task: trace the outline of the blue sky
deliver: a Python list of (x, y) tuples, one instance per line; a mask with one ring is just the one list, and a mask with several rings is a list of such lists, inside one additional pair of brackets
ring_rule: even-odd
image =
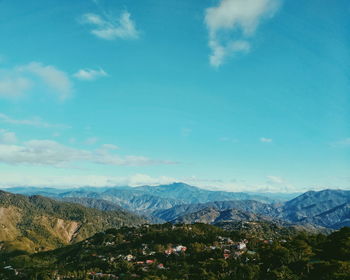
[(86, 186), (158, 184), (179, 181), (209, 188), (218, 188), (234, 191), (296, 191), (325, 188), (350, 188), (350, 102), (349, 98), (350, 32), (350, 4), (344, 0), (333, 1), (319, 0), (302, 1), (262, 0), (169, 1), (153, 0), (138, 1), (86, 0), (67, 1), (49, 0), (24, 1), (14, 0), (0, 0), (0, 176), (2, 186), (25, 185), (56, 186)]

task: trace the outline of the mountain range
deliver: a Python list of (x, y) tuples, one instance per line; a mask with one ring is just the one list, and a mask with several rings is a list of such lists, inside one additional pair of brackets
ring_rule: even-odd
[(189, 204), (195, 204), (219, 201), (246, 200), (251, 200), (268, 203), (273, 203), (280, 202), (285, 200), (285, 196), (281, 195), (261, 194), (252, 193), (217, 191), (206, 190), (182, 183), (172, 183), (174, 184), (155, 186), (127, 187), (93, 188), (93, 187), (66, 189), (45, 188), (25, 187), (10, 188), (6, 190), (13, 193), (18, 193), (28, 195), (40, 195), (50, 197), (57, 199), (76, 198), (87, 198), (104, 200), (120, 206), (125, 209), (141, 214), (149, 214), (156, 210), (167, 209), (178, 205)]
[[(7, 229), (2, 231), (0, 240), (10, 242), (10, 236), (14, 236), (16, 241), (26, 238), (32, 242), (38, 234), (42, 237), (51, 232), (58, 232), (53, 234), (55, 240), (43, 245), (45, 247), (74, 242), (109, 227), (119, 227), (123, 225), (135, 225), (145, 222), (144, 216), (151, 223), (192, 223), (199, 222), (229, 227), (240, 222), (264, 221), (268, 223), (314, 229), (336, 229), (350, 225), (350, 191), (336, 190), (310, 191), (300, 195), (276, 195), (272, 197), (267, 194), (240, 193), (219, 191), (211, 191), (202, 189), (182, 183), (176, 183), (168, 185), (135, 187), (76, 188), (66, 189), (26, 187), (13, 188), (7, 189), (8, 192), (19, 193), (24, 195), (13, 195), (1, 191), (0, 210), (0, 224)], [(27, 225), (33, 225), (36, 230), (26, 231)], [(293, 198), (285, 201), (288, 196)]]
[(239, 216), (235, 216), (234, 221), (243, 220), (251, 220), (254, 215), (259, 215), (258, 220), (278, 220), (297, 225), (310, 225), (333, 229), (338, 229), (345, 226), (350, 226), (350, 191), (336, 190), (325, 190), (317, 192), (313, 191), (307, 192), (285, 203), (271, 204), (248, 200), (234, 201), (225, 201), (202, 204), (195, 204), (176, 206), (166, 210), (159, 210), (152, 213), (158, 217), (169, 221), (191, 223), (199, 221), (215, 224), (221, 221), (229, 209), (234, 209), (246, 213), (251, 213), (246, 218)]
[(166, 221), (171, 221), (176, 219), (182, 216), (197, 212), (204, 209), (215, 209), (221, 211), (229, 209), (236, 209), (247, 212), (269, 216), (278, 216), (278, 212), (279, 208), (276, 206), (279, 204), (273, 204), (265, 203), (253, 200), (236, 200), (234, 201), (217, 201), (198, 204), (190, 204), (178, 205), (168, 209), (163, 209), (152, 212), (152, 216), (153, 215), (157, 217)]

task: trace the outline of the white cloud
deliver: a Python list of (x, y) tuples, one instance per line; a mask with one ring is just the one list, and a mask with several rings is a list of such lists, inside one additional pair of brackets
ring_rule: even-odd
[(236, 138), (232, 138), (224, 136), (225, 137), (220, 137), (219, 140), (221, 142), (228, 142), (237, 143), (240, 141)]
[(275, 176), (267, 176), (268, 182), (269, 183), (276, 184), (280, 184), (284, 183), (284, 181), (281, 177)]
[(107, 15), (101, 16), (96, 14), (90, 13), (83, 15), (82, 19), (82, 23), (87, 24), (93, 25), (95, 27), (91, 31), (91, 33), (100, 38), (108, 40), (123, 39), (136, 39), (139, 35), (134, 23), (129, 12), (125, 11), (117, 18), (112, 17)]
[[(192, 176), (185, 178), (177, 178), (176, 181), (180, 181), (206, 189), (211, 190), (217, 190), (235, 192), (295, 192), (300, 191), (294, 186), (285, 182), (282, 178), (275, 176), (267, 176), (271, 178), (266, 182), (256, 183), (250, 183), (245, 180), (236, 180), (238, 179), (230, 180), (226, 180), (209, 178), (205, 178), (201, 177)], [(282, 184), (281, 179), (283, 182)], [(274, 182), (271, 181), (274, 180)]]
[(98, 78), (108, 76), (108, 75), (104, 70), (100, 68), (99, 70), (87, 69), (82, 69), (78, 70), (75, 74), (73, 74), (74, 77), (80, 80), (84, 80), (89, 81), (95, 80)]
[(185, 137), (189, 137), (191, 134), (193, 130), (194, 129), (190, 128), (184, 127), (185, 128), (181, 128), (181, 136)]
[(100, 147), (103, 149), (108, 150), (118, 150), (119, 148), (119, 147), (113, 144), (104, 144)]
[(36, 62), (32, 62), (26, 65), (19, 67), (19, 71), (28, 72), (33, 74), (39, 77), (50, 89), (54, 90), (60, 99), (64, 100), (71, 96), (72, 88), (71, 82), (67, 74), (53, 66), (49, 65), (44, 65), (41, 63)]
[(87, 187), (85, 186), (95, 187), (130, 186), (134, 187), (146, 185), (152, 185), (169, 184), (177, 180), (173, 178), (164, 176), (155, 177), (144, 174), (135, 174), (127, 176), (114, 176), (92, 175), (72, 175), (54, 176), (50, 176), (43, 174), (35, 174), (26, 175), (28, 174), (8, 173), (10, 172), (2, 173), (0, 171), (0, 176), (2, 180), (1, 187), (27, 186), (50, 187)]
[(89, 163), (106, 165), (127, 166), (141, 166), (163, 164), (174, 164), (174, 162), (150, 159), (146, 157), (130, 155), (124, 156), (120, 156), (114, 153), (111, 146), (106, 146), (110, 149), (106, 149), (105, 144), (102, 148), (95, 150), (88, 150), (73, 148), (51, 140), (32, 140), (16, 145), (10, 141), (12, 135), (7, 135), (6, 140), (4, 143), (0, 143), (0, 162), (8, 164), (18, 164), (41, 165), (60, 167), (68, 167), (72, 164), (80, 163), (84, 162)]
[(0, 97), (9, 98), (17, 98), (22, 96), (35, 86), (42, 84), (57, 95), (59, 99), (64, 100), (70, 97), (72, 90), (72, 84), (67, 74), (64, 72), (51, 65), (47, 65), (37, 62), (32, 62), (25, 65), (21, 65), (11, 69), (0, 69), (1, 78), (0, 79)]
[(85, 140), (85, 144), (90, 145), (96, 144), (98, 140), (98, 138), (96, 137), (91, 137)]
[(218, 6), (207, 8), (205, 15), (205, 20), (209, 33), (209, 46), (212, 52), (210, 56), (210, 62), (212, 66), (219, 67), (224, 61), (228, 57), (236, 53), (243, 52), (248, 52), (250, 49), (250, 44), (248, 40), (255, 32), (263, 18), (272, 17), (279, 7), (280, 0), (221, 0)]
[(13, 132), (8, 131), (3, 129), (0, 129), (0, 144), (13, 144), (17, 142), (17, 138), (15, 133)]
[(11, 98), (11, 99), (20, 97), (28, 90), (32, 87), (32, 82), (28, 79), (23, 77), (19, 77), (3, 76), (0, 80), (0, 97), (7, 98)]
[(9, 116), (5, 114), (1, 113), (0, 114), (0, 122), (5, 123), (16, 125), (21, 125), (38, 127), (49, 128), (69, 128), (71, 127), (63, 124), (52, 124), (48, 123), (37, 117), (36, 117), (29, 119), (16, 119)]
[(169, 184), (175, 182), (182, 182), (210, 190), (218, 190), (234, 192), (260, 192), (293, 193), (302, 192), (310, 190), (319, 190), (329, 188), (336, 189), (340, 187), (328, 186), (298, 187), (284, 183), (283, 185), (277, 184), (249, 184), (245, 182), (240, 182), (236, 180), (230, 180), (226, 181), (218, 179), (205, 179), (194, 176), (187, 178), (182, 178), (167, 176), (153, 176), (146, 174), (135, 174), (120, 176), (91, 174), (85, 175), (78, 174), (62, 175), (50, 175), (40, 169), (32, 168), (23, 172), (10, 171), (0, 171), (1, 184), (0, 188), (19, 186), (55, 187), (63, 188), (80, 187), (87, 187), (85, 186), (98, 187), (127, 186), (136, 187), (146, 185), (154, 185)]
[(221, 45), (217, 40), (209, 40), (209, 45), (212, 50), (212, 54), (210, 56), (210, 64), (215, 67), (219, 67), (227, 56), (233, 53), (240, 52), (248, 52), (250, 49), (250, 45), (247, 41), (239, 40), (241, 41), (230, 42), (225, 46)]
[(61, 166), (68, 163), (80, 160), (88, 159), (90, 152), (86, 151), (82, 151), (67, 147), (58, 143), (54, 141), (48, 140), (32, 140), (19, 145), (0, 145), (0, 162), (11, 164), (22, 164), (45, 165)]
[(274, 140), (271, 138), (262, 137), (261, 139), (260, 137), (260, 142), (265, 143), (270, 143)]
[(336, 147), (350, 147), (350, 138), (347, 138), (340, 140), (336, 142), (331, 143), (331, 146)]

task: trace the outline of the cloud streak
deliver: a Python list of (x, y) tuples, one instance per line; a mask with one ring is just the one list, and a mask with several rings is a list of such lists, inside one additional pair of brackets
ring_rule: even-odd
[(36, 117), (31, 119), (16, 119), (9, 116), (5, 114), (1, 113), (0, 114), (0, 122), (15, 125), (20, 125), (37, 127), (48, 128), (62, 128), (62, 129), (66, 128), (70, 128), (71, 127), (63, 124), (53, 124), (46, 122), (41, 119)]
[(49, 91), (54, 93), (61, 100), (65, 100), (71, 96), (72, 92), (72, 84), (67, 74), (63, 71), (51, 65), (45, 65), (39, 62), (32, 62), (28, 64), (21, 65), (11, 69), (0, 69), (1, 78), (0, 79), (0, 97), (12, 99), (24, 96), (27, 92), (33, 88), (37, 88), (41, 85), (44, 85)]
[(79, 80), (87, 81), (91, 81), (95, 80), (99, 78), (108, 76), (108, 74), (101, 68), (97, 70), (91, 69), (80, 69), (72, 76)]
[[(0, 162), (13, 165), (27, 164), (30, 165), (44, 165), (65, 168), (77, 163), (89, 163), (116, 166), (138, 166), (175, 164), (175, 162), (160, 160), (156, 160), (141, 156), (129, 155), (123, 156), (117, 155), (114, 151), (118, 148), (112, 144), (102, 145), (99, 149), (93, 150), (88, 150), (73, 148), (51, 140), (32, 140), (24, 142), (20, 144), (15, 144), (17, 141), (9, 141), (14, 139), (15, 135), (7, 131), (0, 131)], [(5, 139), (7, 141), (1, 141), (1, 139)]]
[(134, 174), (127, 176), (114, 176), (92, 175), (75, 175), (55, 176), (51, 176), (43, 174), (30, 175), (13, 173), (8, 172), (4, 173), (0, 172), (0, 176), (2, 179), (2, 187), (28, 186), (49, 187), (84, 187), (88, 186), (93, 187), (102, 187), (125, 186), (130, 186), (134, 187), (146, 185), (156, 185), (174, 183), (176, 180), (173, 178), (165, 176), (152, 176), (145, 174)]
[(262, 137), (261, 139), (260, 137), (260, 142), (265, 143), (270, 143), (274, 140), (271, 138)]
[(72, 85), (68, 75), (64, 72), (51, 65), (44, 65), (38, 62), (32, 62), (27, 65), (22, 66), (17, 68), (20, 72), (29, 73), (33, 74), (40, 78), (45, 84), (57, 94), (60, 99), (64, 100), (71, 96), (72, 89)]
[(278, 9), (281, 0), (221, 0), (218, 6), (207, 8), (205, 12), (205, 21), (209, 34), (209, 42), (208, 44), (212, 52), (209, 58), (211, 66), (216, 67), (221, 66), (227, 58), (235, 54), (249, 52), (251, 45), (249, 41), (249, 37), (253, 36), (262, 19), (272, 17)]
[(13, 144), (17, 142), (17, 138), (15, 133), (14, 132), (10, 132), (6, 130), (2, 129), (0, 129), (0, 144)]
[(340, 140), (336, 142), (331, 143), (331, 146), (334, 147), (339, 147), (343, 148), (350, 147), (350, 137), (348, 138), (347, 138)]
[(284, 179), (278, 176), (274, 176), (270, 175), (271, 176), (267, 176), (267, 180), (268, 179), (267, 183), (272, 184), (280, 184), (284, 183)]
[(21, 97), (26, 92), (32, 87), (32, 81), (24, 77), (14, 77), (11, 75), (4, 75), (0, 80), (0, 97), (4, 98), (8, 98), (12, 99)]
[(131, 14), (125, 10), (119, 17), (114, 17), (107, 15), (102, 16), (97, 14), (91, 13), (83, 14), (81, 22), (84, 24), (88, 24), (94, 27), (91, 31), (92, 34), (98, 37), (106, 40), (125, 39), (138, 39), (139, 33), (136, 27), (134, 22), (131, 18)]

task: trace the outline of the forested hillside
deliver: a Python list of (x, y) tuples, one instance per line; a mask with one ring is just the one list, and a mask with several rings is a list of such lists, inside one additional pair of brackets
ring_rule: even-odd
[(107, 212), (85, 207), (79, 204), (64, 202), (60, 202), (40, 196), (29, 196), (17, 195), (0, 191), (0, 241), (1, 251), (10, 252), (16, 250), (22, 250), (32, 252), (57, 248), (57, 247), (76, 242), (89, 237), (95, 233), (111, 227), (116, 227), (136, 225), (144, 223), (144, 220), (135, 215), (122, 210)]
[[(120, 229), (111, 229), (97, 234), (90, 238), (76, 244), (67, 246), (57, 250), (29, 255), (18, 256), (1, 260), (2, 266), (0, 273), (1, 279), (23, 279), (27, 280), (42, 279), (116, 279), (126, 280), (130, 279), (161, 280), (173, 279), (224, 280), (238, 279), (257, 280), (345, 280), (350, 279), (350, 228), (344, 228), (328, 236), (320, 234), (315, 235), (286, 230), (267, 239), (252, 230), (243, 232), (226, 230), (205, 224), (183, 225), (164, 224), (151, 226), (147, 225), (137, 228), (124, 227)], [(271, 233), (275, 231), (274, 227), (270, 229)]]

